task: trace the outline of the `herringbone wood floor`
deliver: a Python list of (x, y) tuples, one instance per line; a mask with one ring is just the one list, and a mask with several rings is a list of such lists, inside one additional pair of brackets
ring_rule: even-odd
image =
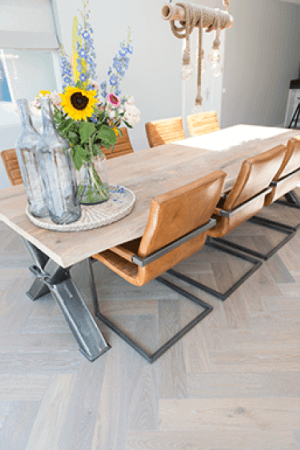
[[(153, 365), (149, 364), (102, 324), (97, 322), (113, 348), (93, 363), (89, 363), (80, 353), (59, 309), (50, 295), (33, 303), (25, 294), (33, 279), (27, 268), (31, 261), (20, 238), (5, 225), (0, 223), (0, 450), (176, 450), (300, 450), (300, 360), (299, 356), (300, 290), (300, 232), (266, 263), (224, 303), (193, 288), (189, 290), (214, 305), (214, 311)], [(150, 350), (165, 340), (191, 317), (199, 312), (199, 307), (180, 299), (177, 294), (154, 281), (140, 289), (130, 285), (98, 263), (95, 267), (102, 310), (127, 329)], [(205, 247), (201, 252), (180, 265), (181, 270), (216, 287), (223, 288), (245, 270), (247, 264)], [(280, 233), (272, 232), (252, 224), (244, 224), (232, 238), (266, 249), (280, 237)], [(72, 269), (74, 279), (91, 309), (91, 299), (87, 279), (86, 264), (82, 263)], [(300, 211), (275, 206), (268, 210), (269, 216), (290, 222), (300, 221)]]

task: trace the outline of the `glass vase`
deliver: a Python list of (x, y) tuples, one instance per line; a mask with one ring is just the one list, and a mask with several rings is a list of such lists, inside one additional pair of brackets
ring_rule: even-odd
[(49, 216), (48, 209), (41, 177), (38, 164), (36, 151), (41, 141), (41, 137), (37, 132), (32, 123), (32, 120), (29, 111), (28, 103), (26, 99), (18, 99), (17, 103), (22, 125), (22, 132), (16, 144), (16, 152), (26, 193), (29, 206), (30, 213), (36, 217), (44, 218)]
[(79, 219), (81, 215), (81, 209), (77, 193), (77, 187), (75, 175), (75, 170), (70, 153), (70, 146), (67, 140), (63, 138), (57, 131), (55, 126), (50, 99), (43, 96), (40, 100), (43, 124), (42, 142), (37, 152), (38, 161), (45, 191), (46, 199), (49, 211), (50, 217), (55, 224), (66, 224), (71, 223)]
[(109, 198), (109, 189), (107, 173), (106, 159), (104, 153), (100, 156), (93, 156), (93, 160), (89, 162), (85, 162), (81, 168), (77, 173), (78, 191), (78, 195), (80, 203), (84, 205), (89, 205), (98, 204), (107, 201)]

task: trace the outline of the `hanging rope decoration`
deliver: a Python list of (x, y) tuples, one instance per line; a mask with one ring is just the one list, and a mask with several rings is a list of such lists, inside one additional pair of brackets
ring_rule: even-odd
[[(229, 13), (229, 0), (223, 0), (223, 3), (226, 8), (226, 12), (219, 9), (213, 9), (202, 6), (194, 5), (187, 3), (166, 4), (162, 9), (162, 18), (170, 21), (171, 29), (173, 33), (177, 38), (186, 39), (186, 47), (183, 52), (182, 61), (182, 66), (189, 66), (191, 61), (190, 40), (190, 35), (195, 27), (199, 27), (199, 40), (197, 60), (197, 94), (195, 102), (196, 106), (200, 108), (203, 100), (201, 94), (201, 77), (203, 52), (202, 48), (203, 28), (206, 28), (206, 32), (210, 32), (216, 29), (216, 37), (213, 43), (213, 51), (219, 49), (221, 43), (220, 38), (220, 32), (222, 29), (229, 28), (233, 25), (233, 18)], [(216, 56), (214, 56), (212, 61), (217, 61)], [(179, 25), (174, 22), (179, 20)]]

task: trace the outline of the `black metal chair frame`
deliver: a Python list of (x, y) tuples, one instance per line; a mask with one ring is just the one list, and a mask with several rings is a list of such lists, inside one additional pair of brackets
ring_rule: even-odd
[[(228, 289), (223, 293), (220, 292), (188, 277), (179, 273), (173, 269), (169, 270), (168, 272), (192, 285), (205, 291), (223, 301), (224, 301), (237, 289), (257, 270), (261, 267), (262, 261), (258, 259), (254, 258), (249, 255), (255, 253), (253, 256), (258, 256), (256, 252), (252, 253), (249, 249), (230, 242), (221, 238), (208, 238), (206, 245), (240, 258), (253, 264), (252, 268), (250, 269)], [(218, 211), (218, 215), (229, 218), (238, 213), (245, 208), (259, 197), (263, 195), (264, 196), (271, 192), (271, 187), (268, 187), (250, 199), (230, 211), (226, 211), (222, 209)]]
[[(186, 325), (170, 339), (153, 353), (147, 351), (122, 330), (114, 323), (100, 312), (97, 292), (94, 274), (92, 264), (98, 260), (89, 257), (90, 280), (90, 284), (92, 295), (95, 315), (136, 351), (150, 363), (154, 362), (168, 350), (172, 346), (177, 342), (189, 331), (209, 314), (213, 311), (213, 307), (199, 298), (186, 291), (160, 276), (156, 278), (156, 280), (205, 309)], [(135, 255), (132, 258), (132, 262), (140, 267), (144, 267), (159, 258), (166, 254), (200, 234), (206, 231), (216, 225), (216, 219), (210, 219), (207, 223), (159, 250), (144, 258), (141, 258)]]
[[(238, 250), (249, 254), (255, 257), (263, 260), (267, 260), (270, 258), (281, 248), (290, 240), (294, 237), (296, 231), (293, 227), (280, 223), (256, 216), (249, 219), (248, 222), (254, 223), (280, 232), (286, 234), (286, 237), (274, 247), (266, 254), (257, 251), (241, 245), (232, 242), (222, 238), (218, 238), (217, 241), (228, 247), (232, 249)], [(247, 206), (251, 202), (257, 199), (259, 196), (264, 195), (264, 196), (271, 192), (272, 188), (277, 182), (272, 181), (270, 186), (263, 191), (247, 201), (242, 206)], [(221, 210), (220, 214), (226, 217), (230, 217), (234, 214), (238, 212), (240, 207), (238, 207), (229, 212)]]
[[(300, 198), (293, 190), (284, 195), (286, 201), (281, 200), (279, 199), (273, 203), (283, 204), (282, 205), (298, 209), (300, 209)], [(284, 224), (283, 223), (264, 218), (262, 218), (258, 216), (257, 218), (259, 219), (261, 223), (263, 222), (267, 225), (283, 226), (285, 229), (289, 229), (293, 231), (297, 231), (300, 227), (300, 223), (296, 226), (292, 226)], [(298, 173), (300, 173), (300, 168), (299, 168), (277, 181), (272, 181), (270, 185), (271, 187), (275, 187), (283, 181), (284, 181)]]

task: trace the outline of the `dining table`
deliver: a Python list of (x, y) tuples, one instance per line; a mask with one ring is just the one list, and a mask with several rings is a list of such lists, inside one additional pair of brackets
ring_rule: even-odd
[(65, 319), (79, 346), (80, 351), (92, 362), (110, 348), (88, 308), (80, 291), (72, 279), (70, 272), (71, 267), (95, 254), (142, 236), (145, 230), (149, 214), (151, 201), (156, 196), (188, 184), (218, 169), (222, 169), (227, 175), (224, 187), (224, 192), (229, 190), (235, 182), (243, 160), (268, 150), (280, 144), (286, 144), (290, 138), (297, 136), (297, 131), (283, 128), (239, 124), (205, 135), (135, 152), (107, 161), (109, 182), (114, 185), (127, 187), (134, 192), (136, 199), (132, 212), (122, 219), (111, 224), (91, 230), (72, 232), (57, 232), (37, 227), (29, 220), (25, 212), (27, 200), (23, 184), (0, 190), (0, 219), (22, 237), (33, 259), (33, 264), (30, 268), (35, 278), (27, 294), (30, 299), (35, 301), (50, 292), (61, 308)]

